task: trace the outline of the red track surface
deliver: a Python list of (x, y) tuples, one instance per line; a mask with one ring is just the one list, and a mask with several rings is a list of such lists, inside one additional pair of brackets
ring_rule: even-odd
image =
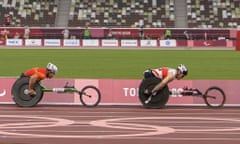
[(0, 105), (0, 144), (85, 144), (139, 144), (185, 144), (189, 143), (198, 144), (227, 144), (240, 144), (240, 117), (239, 108), (210, 109), (206, 107), (167, 107), (163, 109), (145, 109), (139, 106), (101, 106), (94, 108), (87, 108), (80, 106), (57, 106), (41, 105), (31, 108), (21, 108), (14, 105)]

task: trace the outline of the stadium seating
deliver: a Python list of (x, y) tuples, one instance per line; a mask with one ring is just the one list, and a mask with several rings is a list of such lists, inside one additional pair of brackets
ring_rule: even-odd
[(138, 27), (143, 25), (145, 27), (174, 27), (174, 0), (166, 0), (162, 1), (156, 0), (144, 0), (140, 1), (130, 0), (132, 1), (126, 0), (119, 1), (117, 0), (101, 0), (97, 1), (93, 0), (72, 0), (72, 4), (70, 9), (70, 13), (69, 26), (82, 26), (86, 25), (95, 26), (100, 26), (123, 27)]
[(240, 1), (238, 0), (213, 0), (209, 1), (203, 0), (197, 0), (193, 1), (191, 0), (187, 0), (187, 8), (188, 26), (191, 28), (236, 28), (239, 24), (240, 26)]
[(33, 26), (44, 26), (42, 27), (50, 26), (54, 26), (55, 23), (55, 19), (57, 11), (57, 6), (58, 0), (2, 0), (4, 1), (0, 1), (0, 12), (3, 13), (12, 15), (12, 26), (22, 26), (26, 25)]
[[(174, 4), (176, 0), (143, 0), (139, 1), (135, 0), (93, 0), (68, 0), (71, 1), (70, 9), (65, 16), (69, 27), (85, 27), (85, 25), (89, 25), (91, 27), (121, 27), (134, 28), (142, 26), (146, 28), (172, 28), (177, 27), (175, 24), (175, 12)], [(186, 0), (186, 5), (187, 13), (186, 13), (188, 28), (236, 28), (240, 26), (240, 0), (209, 0), (211, 1), (203, 0)], [(56, 18), (62, 18), (57, 16), (59, 9), (58, 4), (65, 0), (0, 0), (0, 24), (4, 23), (4, 14), (12, 14), (12, 26), (23, 26), (27, 25), (32, 26), (49, 27), (55, 26)]]

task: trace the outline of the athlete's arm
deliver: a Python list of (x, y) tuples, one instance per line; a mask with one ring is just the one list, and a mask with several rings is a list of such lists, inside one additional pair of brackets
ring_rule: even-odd
[(171, 72), (169, 72), (167, 76), (168, 77), (166, 77), (158, 84), (153, 88), (152, 93), (154, 93), (160, 90), (170, 82), (174, 80), (175, 78), (174, 74)]
[(30, 75), (29, 84), (29, 90), (33, 90), (35, 84), (38, 78), (38, 76), (39, 75), (35, 74), (31, 76)]

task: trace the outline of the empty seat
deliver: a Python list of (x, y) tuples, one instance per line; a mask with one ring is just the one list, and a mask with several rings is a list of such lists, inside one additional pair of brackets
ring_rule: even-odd
[(1, 5), (3, 5), (2, 6), (1, 10), (5, 12), (2, 12), (6, 14), (11, 14), (13, 18), (12, 21), (12, 25), (15, 26), (22, 26), (26, 25), (33, 26), (54, 26), (56, 14), (57, 12), (57, 0), (23, 0), (25, 1), (17, 0), (4, 0)]
[(240, 5), (240, 1), (234, 0), (210, 0), (212, 1), (200, 0), (193, 1), (191, 0), (187, 0), (187, 10), (188, 26), (191, 28), (197, 27), (202, 28), (237, 28), (238, 25), (240, 25), (240, 11), (239, 9)]
[(139, 1), (131, 0), (129, 1), (125, 0), (121, 1), (115, 0), (101, 0), (97, 1), (91, 0), (85, 0), (81, 1), (77, 0), (72, 0), (72, 3), (69, 14), (69, 26), (83, 26), (87, 25), (91, 26), (95, 25), (100, 26), (125, 27), (138, 27), (142, 25), (146, 27), (163, 27), (161, 26), (170, 27), (174, 27), (174, 19), (175, 21), (174, 12), (174, 0), (165, 0), (161, 1), (157, 0), (149, 0)]

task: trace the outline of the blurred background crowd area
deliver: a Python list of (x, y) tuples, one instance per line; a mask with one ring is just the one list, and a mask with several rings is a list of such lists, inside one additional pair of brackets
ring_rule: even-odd
[(0, 0), (0, 20), (4, 25), (4, 19), (7, 15), (11, 16), (11, 26), (24, 26), (26, 25), (40, 27), (76, 27), (88, 25), (88, 26), (105, 27), (140, 27), (142, 26), (148, 28), (204, 28), (237, 28), (240, 24), (240, 0), (121, 0), (123, 1), (115, 0), (37, 0)]
[[(119, 28), (137, 28), (136, 35), (141, 38), (141, 33), (146, 33), (149, 29), (162, 28), (161, 33), (155, 33), (151, 35), (145, 35), (144, 38), (165, 38), (165, 31), (168, 29), (174, 29), (171, 34), (172, 38), (183, 39), (187, 39), (210, 38), (215, 39), (214, 34), (218, 37), (229, 37), (229, 32), (225, 29), (236, 29), (240, 27), (240, 0), (160, 0), (96, 0), (17, 0), (0, 0), (0, 23), (2, 27), (36, 27), (59, 28), (83, 28), (80, 31), (81, 34), (75, 32), (74, 36), (83, 35), (85, 27), (94, 28), (105, 28), (109, 30), (103, 33), (109, 33), (109, 31)], [(218, 29), (217, 31), (209, 32), (210, 29)], [(61, 33), (64, 29), (59, 29), (57, 33)], [(198, 28), (197, 32), (193, 32), (195, 28)], [(204, 30), (199, 32), (199, 29)]]

